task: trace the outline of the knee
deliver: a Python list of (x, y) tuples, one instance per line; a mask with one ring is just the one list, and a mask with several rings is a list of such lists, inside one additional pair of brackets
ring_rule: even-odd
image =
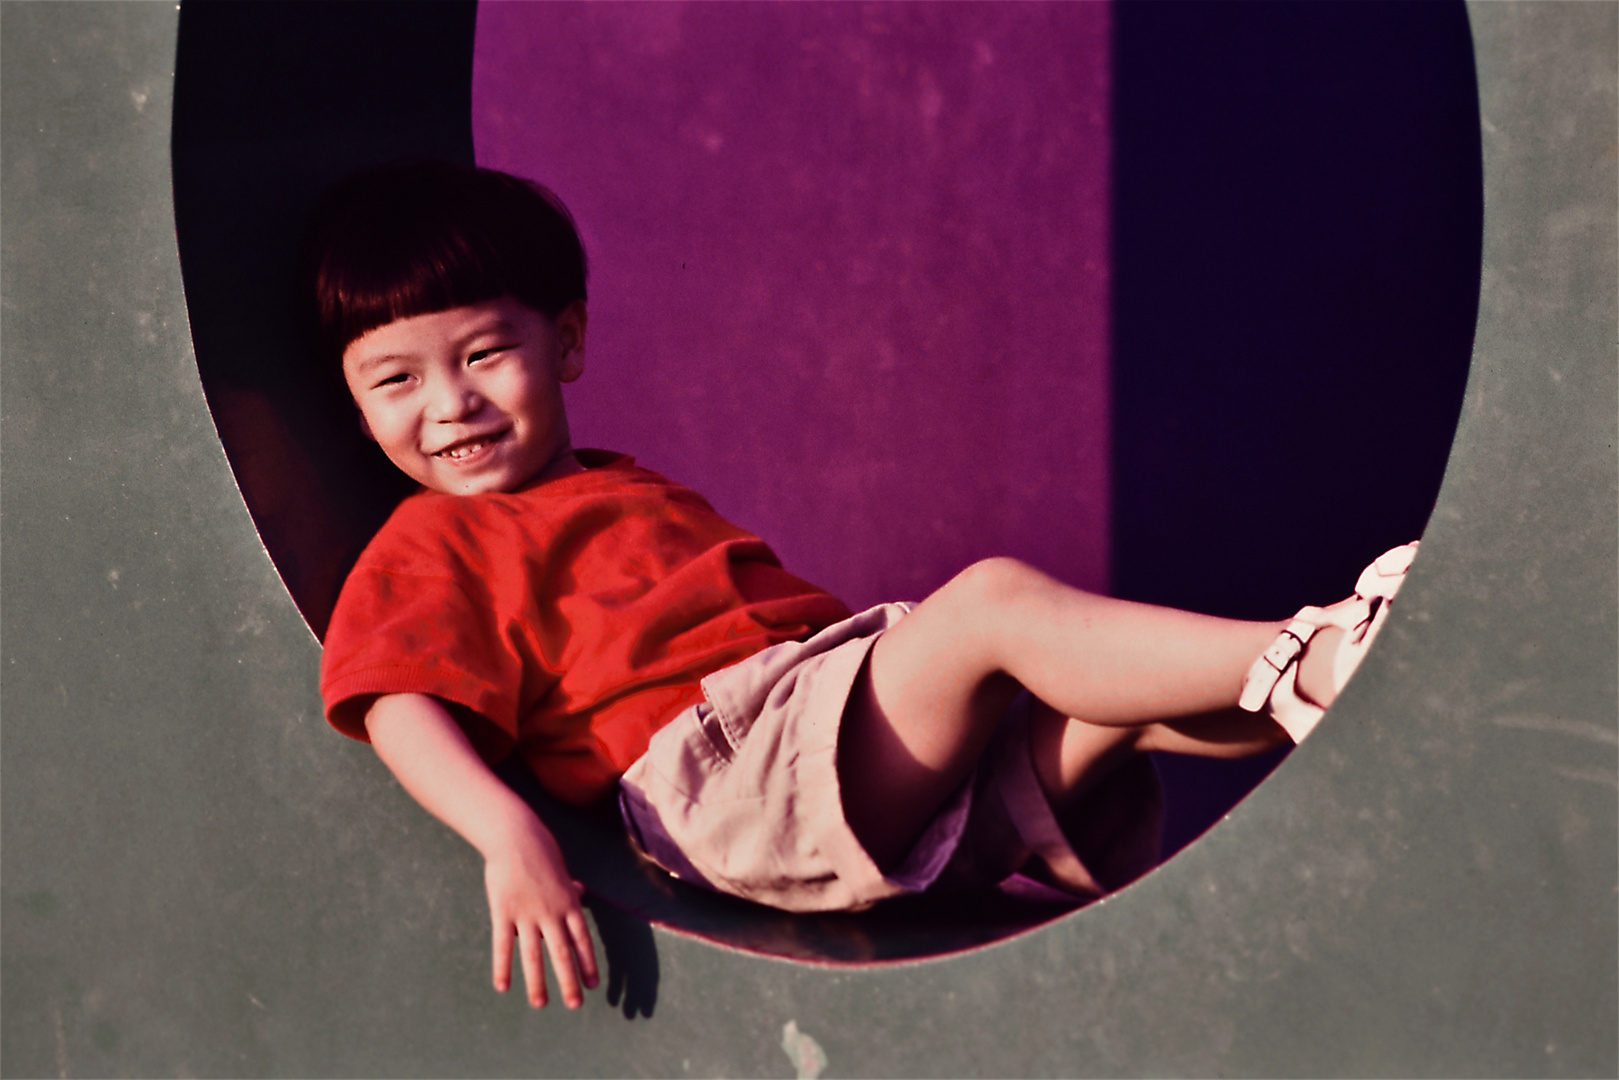
[(995, 557), (976, 562), (960, 573), (939, 591), (949, 596), (965, 615), (987, 616), (998, 612), (1021, 617), (1049, 610), (1053, 603), (1060, 602), (1071, 609), (1076, 605), (1081, 607), (1094, 603), (1109, 603), (1106, 598), (1068, 585), (1021, 561), (1010, 557)]
[(944, 587), (959, 602), (979, 610), (1008, 606), (1053, 585), (1054, 580), (1026, 563), (1011, 557), (993, 557), (971, 564)]

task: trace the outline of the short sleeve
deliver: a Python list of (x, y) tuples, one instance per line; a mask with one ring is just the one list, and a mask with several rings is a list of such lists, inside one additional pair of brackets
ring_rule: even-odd
[(495, 729), (467, 731), (486, 760), (504, 756), (517, 741), (519, 700), (524, 668), (511, 634), (503, 631), (501, 613), (478, 575), (454, 572), (453, 565), (438, 573), (410, 572), (362, 560), (344, 586), (327, 635), (322, 675), (322, 690), (328, 720), (342, 733), (365, 741), (364, 715), (373, 699), (390, 693), (424, 693), (474, 712)]

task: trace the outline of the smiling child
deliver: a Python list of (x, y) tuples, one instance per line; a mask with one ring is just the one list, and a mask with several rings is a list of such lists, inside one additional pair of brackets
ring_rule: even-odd
[(575, 1008), (599, 974), (576, 883), (550, 831), (490, 768), (515, 752), (555, 796), (582, 805), (617, 795), (629, 833), (646, 856), (680, 879), (793, 911), (851, 910), (924, 889), (988, 888), (1021, 871), (1087, 901), (1123, 886), (1155, 864), (1160, 808), (1148, 751), (1243, 757), (1304, 736), (1332, 702), (1382, 624), (1416, 546), (1394, 549), (1366, 570), (1349, 600), (1272, 623), (1221, 619), (1084, 593), (1009, 558), (975, 563), (919, 604), (888, 603), (861, 613), (785, 570), (764, 542), (723, 520), (701, 496), (618, 455), (572, 448), (562, 388), (586, 370), (585, 255), (566, 209), (544, 188), (493, 171), (422, 162), (386, 168), (348, 181), (329, 198), (315, 229), (315, 291), (322, 342), (359, 408), (361, 427), (422, 490), (401, 504), (352, 569), (328, 631), (321, 686), (333, 726), (372, 745), (409, 793), (482, 853), (492, 926), (494, 986), (508, 988), (515, 943), (533, 1005), (548, 1000), (540, 953), (548, 953), (564, 1002)]

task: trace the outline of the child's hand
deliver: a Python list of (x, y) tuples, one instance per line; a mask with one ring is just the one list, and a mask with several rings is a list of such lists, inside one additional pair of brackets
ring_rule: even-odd
[(429, 811), (453, 828), (486, 857), (486, 886), (493, 923), (495, 989), (505, 993), (511, 982), (511, 957), (514, 940), (519, 944), (531, 1004), (541, 1008), (547, 1001), (540, 942), (548, 948), (564, 1001), (572, 1009), (582, 1004), (581, 976), (585, 987), (597, 985), (598, 974), (593, 945), (580, 903), (582, 887), (571, 879), (557, 843), (533, 811), (484, 764), (446, 707), (436, 699), (422, 694), (392, 694), (377, 698), (366, 715), (367, 731), (378, 753), (407, 790)]
[(594, 989), (599, 979), (592, 939), (580, 902), (584, 887), (570, 878), (562, 854), (549, 830), (530, 813), (526, 822), (514, 822), (509, 841), (487, 859), (485, 877), (493, 930), (493, 984), (503, 994), (511, 984), (513, 943), (517, 943), (531, 1006), (545, 1007), (548, 997), (541, 954), (542, 942), (549, 954), (562, 999), (569, 1008), (578, 1008), (584, 1000), (581, 985)]

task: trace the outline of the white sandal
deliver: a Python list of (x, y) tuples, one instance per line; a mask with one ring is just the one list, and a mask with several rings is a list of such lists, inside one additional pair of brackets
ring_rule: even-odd
[(1245, 677), (1238, 706), (1249, 712), (1267, 711), (1297, 744), (1312, 731), (1326, 710), (1297, 691), (1298, 664), (1311, 639), (1322, 627), (1337, 626), (1346, 631), (1333, 663), (1334, 690), (1340, 692), (1360, 663), (1387, 618), (1391, 600), (1399, 590), (1419, 545), (1415, 541), (1384, 553), (1361, 573), (1355, 587), (1355, 595), (1329, 609), (1310, 606), (1300, 610), (1267, 650), (1253, 664)]

